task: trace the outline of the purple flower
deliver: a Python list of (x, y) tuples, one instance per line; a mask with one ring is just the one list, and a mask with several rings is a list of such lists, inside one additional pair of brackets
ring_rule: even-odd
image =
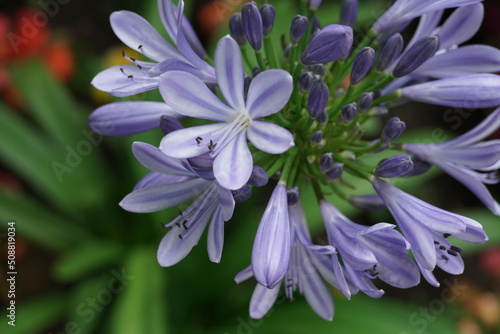
[(355, 25), (358, 13), (358, 0), (343, 0), (342, 3), (340, 14), (340, 24), (353, 27)]
[(336, 60), (347, 55), (351, 48), (353, 43), (353, 32), (351, 27), (333, 24), (322, 29), (317, 33), (316, 33), (303, 53), (301, 57), (301, 62), (306, 65), (325, 64)]
[(134, 154), (141, 164), (152, 171), (136, 185), (133, 191), (124, 198), (119, 204), (126, 210), (132, 212), (153, 212), (173, 207), (192, 199), (196, 200), (176, 218), (164, 226), (172, 228), (161, 241), (158, 251), (158, 261), (163, 266), (171, 266), (182, 260), (198, 242), (210, 219), (208, 235), (208, 252), (210, 260), (217, 263), (221, 259), (224, 235), (223, 230), (224, 222), (230, 219), (233, 213), (235, 204), (231, 191), (223, 188), (214, 179), (202, 179), (194, 168), (185, 160), (174, 159), (166, 155), (157, 148), (145, 143), (135, 142), (132, 147)]
[(443, 9), (457, 7), (481, 2), (483, 0), (442, 0), (438, 1), (434, 0), (424, 0), (420, 1), (408, 0), (397, 0), (375, 23), (372, 28), (378, 32), (382, 32), (399, 27), (402, 27), (410, 21), (417, 17), (421, 16), (428, 13), (439, 11)]
[[(258, 283), (250, 301), (250, 317), (255, 318), (262, 318), (269, 310), (276, 301), (282, 282), (285, 286), (285, 294), (288, 299), (293, 300), (293, 292), (297, 290), (304, 295), (310, 306), (321, 317), (327, 320), (332, 320), (334, 311), (334, 305), (330, 294), (322, 278), (323, 277), (327, 282), (340, 289), (349, 297), (349, 291), (339, 263), (333, 264), (329, 255), (336, 253), (332, 246), (321, 246), (312, 244), (306, 222), (302, 205), (299, 201), (296, 205), (288, 207), (288, 211), (291, 227), (289, 232), (291, 241), (290, 248), (290, 260), (287, 264), (284, 275), (273, 288), (268, 288)], [(234, 277), (237, 283), (241, 282), (256, 274), (253, 264)]]
[(174, 6), (171, 0), (159, 1), (159, 9), (162, 21), (170, 38), (175, 42), (177, 49), (171, 45), (143, 18), (137, 14), (127, 11), (119, 11), (112, 14), (110, 19), (113, 30), (119, 39), (129, 47), (141, 53), (156, 62), (138, 61), (124, 55), (126, 59), (134, 63), (134, 65), (121, 65), (111, 67), (97, 74), (91, 83), (98, 89), (119, 97), (131, 95), (158, 88), (159, 76), (167, 71), (175, 69), (189, 72), (207, 83), (216, 84), (215, 69), (201, 58), (206, 54), (191, 26), (183, 14), (183, 0), (179, 1), (179, 6)]
[(409, 246), (405, 239), (394, 229), (395, 225), (384, 223), (379, 223), (369, 227), (354, 223), (346, 217), (331, 204), (323, 199), (320, 203), (321, 212), (328, 236), (329, 243), (336, 248), (341, 257), (348, 280), (351, 284), (350, 291), (354, 294), (359, 289), (375, 299), (383, 295), (383, 291), (376, 288), (372, 281), (376, 276), (395, 287), (408, 288), (417, 285), (419, 281), (419, 274), (418, 267), (407, 255)]
[(500, 105), (500, 76), (492, 74), (474, 74), (465, 76), (442, 79), (423, 83), (402, 88), (401, 91), (402, 97), (411, 100), (438, 105), (461, 108), (486, 108)]
[(98, 108), (89, 117), (89, 126), (97, 133), (106, 136), (124, 136), (131, 135), (151, 130), (160, 126), (160, 120), (162, 116), (168, 116), (176, 118), (181, 116), (173, 111), (167, 104), (160, 102), (129, 101), (131, 102), (121, 102), (111, 103)]
[(252, 266), (255, 278), (262, 285), (269, 288), (275, 287), (285, 275), (290, 257), (290, 225), (288, 211), (286, 185), (279, 183), (274, 190), (259, 225), (255, 238), (252, 253)]
[(498, 175), (497, 171), (500, 167), (500, 140), (482, 141), (497, 130), (500, 126), (500, 109), (499, 107), (484, 120), (469, 132), (449, 141), (435, 144), (405, 144), (404, 149), (419, 159), (437, 166), (471, 190), (495, 215), (500, 215), (500, 205), (492, 196), (484, 184), (496, 184), (500, 181)]
[(200, 118), (220, 122), (175, 131), (165, 136), (159, 147), (168, 155), (178, 158), (192, 158), (206, 153), (215, 158), (213, 167), (215, 178), (225, 188), (235, 190), (246, 184), (252, 172), (253, 160), (247, 144), (247, 139), (257, 148), (270, 154), (281, 154), (294, 145), (292, 133), (277, 125), (255, 119), (276, 113), (284, 107), (292, 92), (292, 76), (283, 70), (270, 70), (262, 72), (252, 80), (245, 103), (243, 91), (244, 81), (241, 53), (238, 45), (231, 37), (226, 36), (218, 43), (215, 55), (215, 66), (219, 87), (227, 103), (223, 103), (200, 79), (187, 72), (173, 71), (164, 74), (161, 79), (160, 91), (166, 102), (181, 115)]
[[(436, 265), (447, 272), (455, 274), (463, 272), (463, 262), (455, 258), (460, 255), (447, 252), (453, 251), (448, 243), (443, 243), (444, 235), (450, 235), (458, 239), (476, 243), (482, 243), (488, 240), (480, 224), (472, 219), (445, 211), (416, 198), (404, 192), (390, 184), (377, 178), (372, 181), (373, 186), (386, 205), (396, 221), (403, 234), (410, 244), (412, 252), (425, 278), (432, 284), (436, 285), (436, 281), (429, 278)], [(444, 233), (442, 235), (436, 232)]]

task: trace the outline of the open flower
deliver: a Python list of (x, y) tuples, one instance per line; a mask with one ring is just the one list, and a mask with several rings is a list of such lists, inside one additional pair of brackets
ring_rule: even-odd
[(215, 84), (216, 80), (214, 68), (202, 59), (205, 52), (193, 29), (183, 14), (184, 0), (180, 0), (178, 6), (173, 5), (171, 0), (158, 1), (160, 15), (167, 32), (177, 48), (171, 45), (143, 18), (135, 13), (127, 11), (119, 11), (112, 14), (110, 19), (113, 30), (119, 39), (129, 47), (141, 53), (155, 62), (140, 61), (124, 55), (127, 60), (131, 61), (135, 65), (121, 65), (111, 67), (97, 74), (92, 83), (97, 89), (105, 91), (115, 96), (127, 96), (158, 88), (159, 76), (167, 71), (175, 69), (189, 72), (195, 75), (205, 82)]
[(132, 212), (154, 212), (173, 207), (194, 198), (194, 202), (175, 219), (164, 226), (172, 228), (161, 241), (158, 251), (158, 261), (163, 266), (171, 266), (182, 260), (198, 242), (210, 219), (211, 219), (208, 235), (208, 252), (210, 260), (214, 262), (219, 262), (222, 254), (224, 222), (232, 218), (235, 202), (230, 191), (222, 187), (214, 180), (201, 178), (187, 161), (175, 159), (167, 156), (157, 148), (146, 143), (134, 142), (133, 147), (134, 154), (141, 164), (152, 171), (136, 185), (135, 189), (119, 203), (126, 210)]
[[(429, 273), (433, 271), (436, 265), (447, 272), (456, 274), (463, 271), (463, 262), (460, 266), (460, 261), (451, 261), (449, 256), (459, 256), (457, 252), (449, 253), (451, 245), (443, 243), (444, 235), (450, 235), (458, 239), (475, 243), (482, 243), (488, 240), (480, 224), (472, 219), (440, 209), (410, 195), (390, 184), (377, 178), (372, 181), (373, 186), (386, 205), (396, 221), (403, 234), (410, 244), (415, 259), (426, 279), (429, 277)], [(443, 250), (438, 246), (444, 246)], [(445, 251), (448, 256), (441, 252)], [(444, 233), (442, 235), (436, 232)]]
[[(271, 289), (258, 283), (255, 289), (250, 302), (250, 316), (258, 319), (263, 317), (273, 305), (277, 298), (282, 282), (285, 286), (285, 295), (289, 300), (293, 300), (293, 292), (297, 290), (304, 295), (310, 306), (318, 315), (327, 320), (332, 320), (334, 312), (334, 305), (330, 294), (322, 278), (339, 289), (339, 282), (343, 282), (344, 290), (348, 297), (350, 296), (342, 271), (339, 264), (335, 268), (329, 256), (335, 253), (334, 247), (314, 245), (308, 230), (302, 205), (299, 201), (296, 205), (288, 207), (288, 212), (291, 227), (289, 231), (291, 243), (289, 246), (290, 260), (285, 267), (285, 274)], [(249, 266), (235, 277), (235, 281), (239, 283), (255, 275), (255, 270), (253, 266)]]
[(220, 122), (175, 131), (165, 136), (159, 147), (168, 155), (178, 158), (189, 158), (208, 153), (211, 157), (215, 158), (213, 167), (215, 177), (220, 184), (228, 189), (235, 190), (241, 188), (249, 179), (253, 166), (253, 159), (247, 144), (247, 139), (257, 148), (270, 154), (281, 154), (294, 145), (292, 133), (282, 127), (272, 123), (256, 120), (280, 111), (288, 101), (293, 89), (291, 75), (283, 70), (268, 70), (260, 73), (251, 82), (245, 103), (244, 96), (244, 77), (241, 53), (237, 42), (227, 35), (219, 41), (215, 55), (215, 66), (219, 87), (227, 103), (222, 102), (200, 79), (187, 72), (173, 71), (165, 73), (161, 78), (160, 91), (166, 103), (181, 115)]
[(469, 132), (449, 141), (435, 144), (408, 144), (404, 145), (404, 149), (418, 158), (429, 163), (437, 166), (471, 190), (495, 215), (500, 215), (500, 205), (492, 196), (484, 184), (496, 184), (500, 181), (497, 170), (500, 168), (500, 140), (482, 141), (494, 132), (500, 127), (500, 107), (493, 111), (485, 120)]

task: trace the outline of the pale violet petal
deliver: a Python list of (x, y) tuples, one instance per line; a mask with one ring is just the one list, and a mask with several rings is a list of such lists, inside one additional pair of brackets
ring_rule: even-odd
[(483, 45), (467, 45), (459, 48), (450, 50), (444, 53), (434, 56), (418, 68), (414, 73), (415, 75), (426, 76), (434, 78), (442, 78), (462, 76), (478, 73), (494, 73), (500, 71), (500, 50), (491, 46)]
[(248, 129), (247, 135), (250, 142), (257, 148), (265, 152), (273, 154), (279, 154), (284, 152), (295, 145), (293, 135), (286, 129), (278, 125), (272, 123), (261, 121), (253, 121)]
[(132, 101), (128, 102), (122, 102), (110, 103), (96, 109), (89, 117), (88, 121), (91, 128), (97, 133), (106, 136), (125, 136), (144, 132), (159, 127), (160, 121), (160, 117), (164, 115), (177, 118), (181, 116), (175, 112), (166, 104), (161, 102)]
[(190, 177), (180, 177), (176, 175), (168, 175), (160, 173), (151, 172), (138, 181), (134, 187), (133, 190), (155, 186), (155, 185), (168, 184), (176, 183), (186, 181)]
[(249, 279), (249, 278), (253, 277), (253, 273), (251, 265), (250, 265), (244, 269), (237, 274), (234, 279), (237, 284)]
[(149, 70), (148, 74), (155, 76), (159, 76), (167, 72), (172, 70), (186, 72), (191, 73), (202, 81), (207, 84), (217, 84), (217, 81), (215, 77), (215, 73), (208, 73), (194, 66), (187, 61), (182, 60), (175, 58), (171, 58), (157, 64)]
[(135, 65), (119, 65), (117, 66), (113, 66), (102, 71), (95, 76), (91, 83), (96, 88), (117, 97), (123, 97), (132, 95), (158, 88), (159, 82), (159, 77), (150, 77)]
[(439, 30), (438, 35), (440, 39), (440, 49), (446, 49), (455, 45), (459, 45), (468, 40), (476, 34), (480, 27), (484, 16), (484, 7), (482, 3), (478, 3), (460, 7), (451, 14)]
[(208, 255), (211, 262), (219, 263), (221, 259), (224, 240), (224, 225), (223, 212), (221, 207), (218, 207), (212, 217), (209, 227), (207, 237), (207, 245)]
[(244, 97), (244, 78), (242, 58), (241, 52), (238, 44), (229, 36), (225, 36), (218, 42), (215, 54), (215, 68), (218, 81), (219, 87), (228, 104), (237, 110), (244, 110), (245, 106)]
[(166, 184), (156, 185), (151, 187), (138, 189), (130, 193), (119, 203), (122, 208), (131, 212), (143, 213), (159, 211), (165, 209), (175, 206), (195, 197), (202, 192), (207, 183), (208, 182), (202, 179), (192, 179), (185, 181), (172, 184)]
[(132, 152), (137, 159), (143, 166), (152, 171), (167, 174), (179, 176), (189, 176), (193, 177), (197, 176), (186, 163), (184, 163), (178, 159), (173, 158), (167, 155), (158, 148), (149, 144), (141, 142), (134, 142), (132, 146)]
[(234, 211), (235, 205), (234, 197), (233, 196), (231, 191), (224, 188), (218, 184), (217, 185), (217, 191), (220, 203), (222, 207), (223, 217), (224, 221), (228, 221), (232, 216)]
[(233, 120), (236, 116), (237, 112), (232, 109), (217, 98), (211, 90), (198, 78), (190, 73), (178, 71), (168, 71), (160, 77), (160, 92), (166, 103), (172, 107), (178, 113), (186, 116), (216, 121), (229, 122)]
[(211, 134), (222, 129), (226, 125), (223, 123), (214, 123), (211, 124), (176, 130), (170, 133), (163, 138), (160, 144), (160, 149), (166, 154), (175, 158), (189, 158), (199, 156), (209, 152), (209, 148), (205, 145), (200, 143), (203, 139), (211, 137)]
[(422, 274), (428, 283), (435, 287), (439, 287), (440, 285), (440, 284), (432, 272), (432, 270), (430, 270), (423, 268), (417, 261), (417, 264)]
[(275, 113), (281, 110), (287, 103), (291, 95), (293, 88), (293, 81), (291, 75), (283, 70), (273, 69), (259, 73), (252, 81), (249, 88), (246, 103), (246, 108), (251, 118), (254, 119), (267, 116)]
[(227, 189), (234, 190), (238, 189), (247, 183), (251, 175), (253, 167), (253, 159), (247, 144), (246, 133), (242, 132), (226, 144), (216, 157), (213, 164), (214, 176), (221, 186)]
[(172, 57), (178, 57), (179, 55), (178, 51), (174, 48), (152, 27), (150, 23), (136, 13), (125, 11), (118, 11), (112, 13), (110, 20), (113, 31), (122, 42), (131, 48), (144, 54), (153, 60), (160, 61)]
[[(212, 211), (208, 209), (200, 215), (195, 223), (187, 231), (182, 227), (174, 226), (164, 237), (161, 241), (157, 253), (157, 259), (160, 265), (164, 267), (168, 267), (176, 264), (186, 257), (194, 246), (196, 246), (207, 224), (212, 213)], [(182, 238), (178, 236), (182, 234)]]
[(287, 195), (285, 185), (280, 183), (275, 187), (260, 223), (254, 241), (252, 252), (252, 267), (254, 272), (254, 276), (259, 283), (269, 288), (273, 288), (279, 284), (285, 275), (287, 270), (290, 258), (290, 247), (291, 243), (290, 236), (290, 226), (287, 205)]
[(250, 303), (250, 316), (255, 319), (259, 319), (263, 317), (271, 308), (274, 304), (278, 296), (280, 290), (280, 286), (278, 284), (276, 287), (269, 289), (259, 284), (257, 284), (255, 289), (252, 295)]
[(500, 105), (500, 76), (492, 74), (474, 74), (470, 75), (443, 79), (423, 83), (402, 88), (402, 97), (410, 100), (438, 105), (462, 108), (483, 108), (492, 107)]

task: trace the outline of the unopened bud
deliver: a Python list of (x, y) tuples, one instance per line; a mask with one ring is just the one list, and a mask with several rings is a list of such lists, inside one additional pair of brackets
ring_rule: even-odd
[(379, 177), (390, 178), (402, 176), (406, 174), (412, 170), (414, 166), (412, 159), (407, 155), (402, 153), (394, 156), (390, 158), (382, 160), (375, 169), (374, 174)]
[(402, 36), (398, 32), (388, 39), (382, 47), (376, 58), (375, 65), (376, 70), (382, 72), (389, 68), (394, 61), (400, 56), (404, 46), (404, 41)]
[(369, 47), (365, 47), (359, 51), (355, 58), (351, 73), (350, 82), (351, 85), (356, 85), (362, 81), (366, 76), (370, 70), (373, 64), (375, 57), (375, 51)]
[(292, 20), (291, 26), (290, 29), (290, 33), (291, 43), (293, 44), (297, 44), (298, 42), (306, 32), (308, 24), (308, 20), (307, 17), (300, 15), (296, 15)]
[(439, 46), (439, 36), (429, 36), (419, 40), (408, 49), (403, 55), (400, 60), (397, 64), (393, 71), (394, 77), (399, 78), (410, 74), (417, 69), (430, 58), (434, 55), (437, 50)]

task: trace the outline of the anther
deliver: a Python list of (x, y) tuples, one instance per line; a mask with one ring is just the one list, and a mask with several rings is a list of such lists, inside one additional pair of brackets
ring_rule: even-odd
[(179, 234), (178, 237), (182, 240), (183, 239), (182, 234)]
[(447, 263), (449, 259), (447, 256), (443, 255), (441, 255), (441, 258), (445, 260)]
[(446, 247), (442, 246), (440, 246), (439, 249), (444, 251), (445, 249), (446, 251)]
[(129, 76), (126, 78), (131, 79), (133, 78), (133, 75), (127, 75)]
[(120, 70), (123, 74), (124, 72), (123, 68), (120, 68)]
[(443, 236), (445, 238), (447, 238), (451, 236), (452, 235), (448, 233), (444, 233)]
[(459, 253), (463, 250), (462, 249), (456, 246), (451, 245), (453, 246), (450, 247), (450, 251), (451, 250), (455, 252)]
[(179, 229), (180, 227), (180, 223), (176, 222), (175, 224)]
[(435, 246), (436, 245), (439, 245), (439, 242), (438, 241), (434, 241)]
[(198, 136), (199, 137), (195, 137), (197, 138), (195, 139), (198, 144), (200, 144), (200, 143), (203, 139), (202, 138)]
[(458, 256), (458, 253), (451, 250), (447, 250), (447, 253), (450, 255), (454, 256)]
[(182, 225), (186, 231), (187, 229), (188, 231), (188, 228), (186, 224), (187, 224), (188, 220), (184, 220), (182, 224)]

